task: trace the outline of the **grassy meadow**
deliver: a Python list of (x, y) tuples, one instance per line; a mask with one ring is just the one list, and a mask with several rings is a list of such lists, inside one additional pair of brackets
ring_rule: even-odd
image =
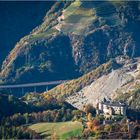
[(52, 138), (67, 139), (73, 137), (81, 136), (83, 128), (81, 122), (76, 122), (68, 121), (70, 122), (65, 122), (49, 123), (40, 123), (34, 124), (29, 126), (30, 129), (34, 130), (42, 136), (42, 138), (48, 139), (46, 138)]

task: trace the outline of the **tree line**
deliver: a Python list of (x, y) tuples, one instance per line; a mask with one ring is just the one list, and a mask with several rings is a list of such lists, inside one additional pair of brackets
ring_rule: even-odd
[(13, 126), (9, 127), (0, 125), (0, 139), (39, 139), (41, 138), (39, 134), (38, 134), (34, 131), (26, 127), (19, 127)]
[(10, 126), (18, 126), (26, 124), (36, 123), (43, 122), (62, 122), (71, 120), (75, 118), (75, 120), (79, 116), (81, 115), (81, 111), (68, 109), (60, 108), (62, 109), (56, 110), (57, 109), (53, 110), (49, 110), (41, 112), (36, 113), (34, 112), (29, 114), (29, 113), (22, 114), (20, 113), (15, 114), (12, 116), (7, 117), (2, 119), (1, 121), (1, 125)]

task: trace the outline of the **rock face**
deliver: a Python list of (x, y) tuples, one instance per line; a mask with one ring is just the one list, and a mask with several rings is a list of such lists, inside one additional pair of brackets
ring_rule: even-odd
[(31, 34), (23, 38), (17, 43), (15, 47), (7, 57), (3, 63), (1, 74), (1, 78), (3, 83), (13, 83), (30, 82), (45, 81), (61, 79), (71, 79), (88, 72), (101, 64), (106, 62), (110, 59), (120, 55), (135, 57), (140, 55), (139, 47), (140, 43), (138, 37), (140, 33), (139, 24), (140, 26), (140, 15), (139, 2), (116, 2), (110, 1), (96, 2), (92, 2), (76, 1), (74, 2), (60, 2), (56, 3), (46, 15), (42, 24), (33, 30)]

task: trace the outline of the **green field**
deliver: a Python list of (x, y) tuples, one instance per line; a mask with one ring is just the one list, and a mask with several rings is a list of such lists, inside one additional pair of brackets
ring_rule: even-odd
[(76, 122), (68, 121), (70, 122), (65, 122), (49, 123), (40, 123), (34, 124), (28, 127), (33, 130), (34, 130), (42, 136), (42, 138), (52, 138), (67, 139), (73, 137), (81, 136), (83, 127), (82, 128), (82, 124), (80, 122)]

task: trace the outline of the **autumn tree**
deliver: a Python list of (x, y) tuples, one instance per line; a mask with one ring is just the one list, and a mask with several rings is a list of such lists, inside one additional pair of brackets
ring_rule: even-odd
[(90, 114), (94, 115), (96, 114), (96, 111), (94, 107), (92, 106), (94, 105), (89, 104), (88, 105), (84, 105), (83, 109), (86, 114), (92, 113)]

